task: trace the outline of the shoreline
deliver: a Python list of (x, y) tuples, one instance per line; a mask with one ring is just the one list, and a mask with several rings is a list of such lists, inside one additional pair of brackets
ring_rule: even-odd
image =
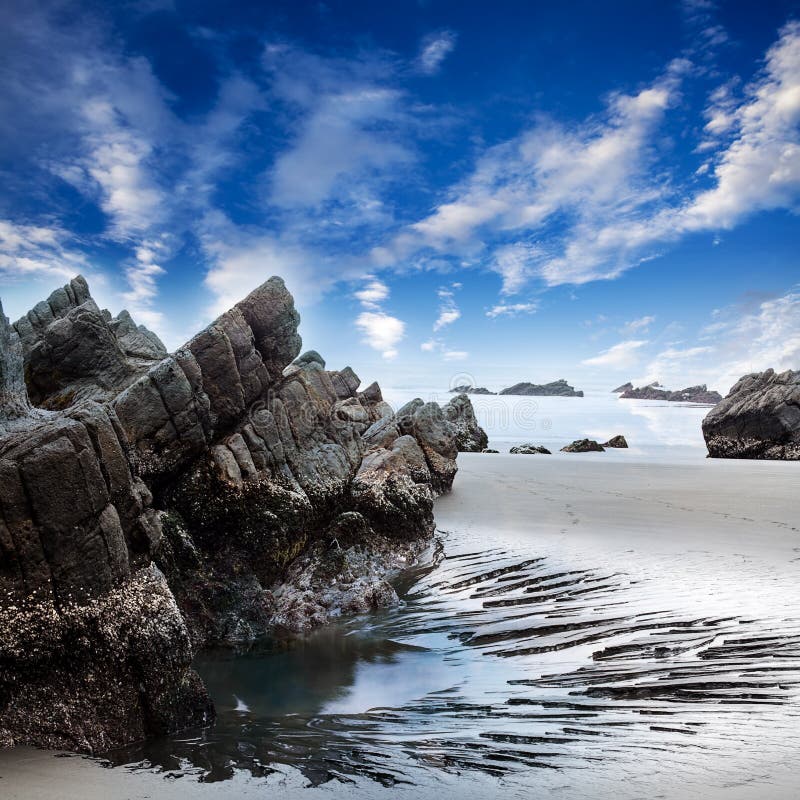
[[(652, 595), (648, 602), (671, 607), (676, 613), (699, 614), (697, 602), (710, 603), (703, 614), (800, 618), (800, 592), (796, 583), (800, 537), (795, 520), (795, 469), (787, 462), (704, 460), (693, 465), (655, 462), (643, 467), (639, 460), (605, 459), (603, 454), (543, 456), (460, 454), (460, 473), (451, 492), (436, 500), (436, 525), (446, 538), (446, 556), (458, 563), (459, 553), (487, 548), (547, 556), (552, 568), (587, 568), (626, 573), (629, 586), (645, 587)], [(287, 767), (265, 782), (242, 775), (217, 783), (199, 783), (189, 774), (172, 780), (168, 774), (118, 767), (108, 770), (89, 758), (56, 758), (52, 753), (23, 750), (0, 752), (0, 785), (11, 800), (84, 797), (90, 800), (111, 794), (134, 798), (158, 796), (174, 800), (190, 797), (226, 798), (262, 793), (270, 783), (288, 797), (332, 797), (351, 790), (336, 782), (305, 789), (302, 775)], [(786, 752), (800, 752), (799, 742), (779, 730), (767, 737), (758, 725), (753, 732), (759, 736), (741, 756), (709, 753), (708, 762), (694, 763), (683, 778), (709, 798), (752, 800), (766, 795), (780, 800), (796, 796), (797, 784), (792, 772), (777, 765), (791, 762)], [(649, 776), (633, 772), (625, 791), (616, 786), (613, 761), (587, 770), (556, 771), (557, 781), (542, 783), (567, 798), (636, 797), (643, 788), (673, 799), (685, 796), (680, 753), (676, 753), (670, 777), (663, 774), (648, 785)], [(517, 788), (486, 777), (464, 780), (448, 777), (452, 789), (464, 797), (524, 796)], [(361, 782), (353, 789), (364, 796), (412, 795), (426, 797), (442, 793), (431, 786), (386, 788)], [(564, 657), (557, 652), (534, 657), (544, 672), (560, 667)], [(730, 781), (719, 782), (719, 769), (730, 770)]]

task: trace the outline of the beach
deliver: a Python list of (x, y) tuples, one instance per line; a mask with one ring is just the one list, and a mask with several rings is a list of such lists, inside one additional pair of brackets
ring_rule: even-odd
[(193, 732), (111, 755), (112, 770), (90, 760), (22, 750), (0, 753), (3, 795), (10, 798), (247, 796), (273, 788), (285, 795), (311, 798), (345, 793), (483, 796), (644, 797), (794, 797), (799, 789), (791, 767), (800, 751), (800, 602), (796, 464), (690, 458), (697, 448), (649, 452), (644, 448), (601, 453), (537, 455), (461, 454), (455, 488), (435, 504), (439, 546), (423, 567), (406, 575), (401, 609), (347, 620), (288, 654), (214, 658), (199, 666), (221, 713), (214, 733)]

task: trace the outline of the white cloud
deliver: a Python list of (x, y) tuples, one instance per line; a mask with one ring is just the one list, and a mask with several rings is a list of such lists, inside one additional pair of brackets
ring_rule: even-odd
[(800, 191), (800, 23), (793, 22), (784, 27), (777, 42), (768, 50), (764, 74), (744, 89), (745, 102), (735, 108), (729, 107), (727, 125), (735, 128), (734, 139), (720, 155), (713, 169), (715, 186), (697, 195), (681, 215), (682, 227), (687, 231), (733, 227), (746, 215), (757, 211), (778, 208), (796, 209)]
[(365, 287), (355, 292), (354, 297), (364, 306), (370, 308), (377, 308), (381, 302), (385, 301), (389, 296), (389, 289), (387, 285), (381, 281), (373, 278), (367, 283)]
[(771, 367), (777, 371), (800, 368), (800, 287), (794, 287), (784, 295), (759, 302), (751, 311), (736, 307), (721, 310), (715, 316), (715, 322), (704, 331), (714, 353), (705, 366), (705, 374), (724, 392), (743, 375)]
[(388, 360), (394, 359), (398, 354), (397, 346), (405, 335), (405, 322), (382, 311), (363, 311), (356, 319), (355, 324), (364, 334), (364, 343), (381, 353), (384, 358)]
[[(653, 171), (655, 133), (669, 107), (675, 102), (680, 81), (689, 66), (681, 60), (672, 63), (661, 78), (635, 94), (616, 94), (610, 99), (606, 114), (575, 127), (540, 117), (533, 126), (508, 142), (492, 147), (481, 156), (471, 176), (450, 191), (450, 197), (425, 218), (409, 226), (377, 254), (384, 265), (427, 249), (471, 259), (501, 274), (503, 294), (518, 292), (534, 276), (551, 285), (582, 282), (618, 274), (632, 264), (616, 259), (612, 265), (585, 245), (595, 232), (615, 223), (627, 233), (631, 221), (643, 218), (666, 191), (663, 176)], [(551, 243), (531, 242), (531, 236), (548, 236)]]
[(530, 302), (526, 303), (504, 304), (498, 304), (494, 306), (486, 312), (486, 316), (490, 318), (496, 318), (500, 316), (506, 316), (513, 317), (522, 314), (531, 314), (537, 312), (539, 305), (537, 302)]
[(433, 326), (433, 331), (436, 332), (458, 320), (461, 316), (461, 312), (455, 302), (454, 290), (443, 287), (439, 289), (437, 293), (440, 299), (440, 303), (438, 316)]
[(643, 317), (629, 321), (624, 325), (623, 330), (629, 333), (634, 333), (638, 331), (646, 332), (655, 320), (655, 316), (643, 316)]
[(421, 50), (418, 60), (418, 66), (421, 72), (430, 75), (436, 73), (447, 56), (455, 48), (457, 37), (453, 32), (445, 31), (426, 37), (423, 41)]
[(415, 159), (414, 154), (404, 141), (404, 131), (412, 123), (405, 110), (403, 93), (387, 85), (387, 70), (380, 62), (353, 60), (324, 59), (288, 46), (271, 44), (265, 48), (264, 65), (272, 80), (272, 91), (276, 98), (287, 105), (295, 115), (294, 127), (296, 133), (288, 148), (275, 161), (270, 174), (271, 200), (276, 206), (287, 209), (316, 209), (328, 202), (357, 207), (368, 214), (377, 201), (368, 183)]
[(595, 367), (607, 367), (617, 369), (633, 367), (640, 359), (640, 349), (649, 342), (645, 340), (627, 340), (614, 345), (596, 356), (582, 361), (583, 365)]
[(469, 357), (469, 353), (467, 351), (453, 350), (449, 350), (445, 349), (442, 354), (444, 359), (448, 361), (459, 361), (467, 359)]

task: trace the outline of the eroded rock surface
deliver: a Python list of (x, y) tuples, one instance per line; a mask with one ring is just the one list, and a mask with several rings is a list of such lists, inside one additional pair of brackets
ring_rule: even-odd
[(586, 439), (582, 439), (580, 440), (576, 440), (561, 449), (561, 452), (573, 453), (594, 452), (604, 452), (604, 447), (594, 440)]
[(701, 424), (710, 457), (799, 460), (800, 456), (800, 371), (786, 371), (780, 374), (769, 369), (763, 372), (745, 375), (732, 388), (728, 395), (709, 412)]
[(449, 401), (443, 408), (445, 417), (454, 425), (456, 432), (456, 444), (459, 452), (480, 452), (488, 447), (488, 436), (478, 423), (472, 404), (466, 393), (461, 393)]
[(312, 350), (300, 357), (299, 316), (281, 279), (270, 279), (175, 352), (167, 355), (158, 339), (124, 313), (115, 318), (95, 305), (84, 280), (78, 277), (12, 326), (0, 316), (0, 741), (97, 750), (209, 720), (213, 712), (202, 684), (190, 667), (194, 649), (209, 642), (247, 642), (277, 625), (298, 632), (336, 616), (397, 601), (387, 579), (418, 552), (433, 532), (433, 497), (450, 488), (456, 471), (456, 430), (438, 405), (416, 401), (395, 417), (376, 383), (363, 389), (351, 368), (327, 372), (323, 358)]

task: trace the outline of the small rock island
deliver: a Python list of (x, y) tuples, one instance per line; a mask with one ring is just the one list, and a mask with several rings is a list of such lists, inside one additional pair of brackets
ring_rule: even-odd
[(574, 397), (584, 397), (583, 391), (576, 390), (563, 379), (560, 379), (549, 383), (540, 385), (528, 382), (521, 382), (500, 391), (499, 395), (532, 396), (551, 396)]

